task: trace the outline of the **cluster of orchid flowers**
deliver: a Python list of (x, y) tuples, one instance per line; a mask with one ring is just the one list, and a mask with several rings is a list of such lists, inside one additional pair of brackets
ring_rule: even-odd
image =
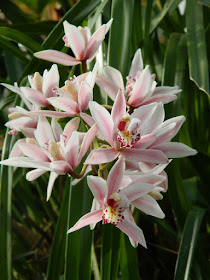
[[(171, 142), (171, 139), (177, 134), (185, 119), (184, 115), (165, 120), (164, 105), (176, 99), (176, 94), (181, 90), (177, 87), (156, 86), (155, 75), (150, 73), (149, 66), (144, 67), (140, 49), (138, 49), (133, 58), (126, 85), (124, 86), (123, 77), (118, 70), (108, 66), (103, 69), (104, 75), (97, 75), (98, 65), (97, 61), (92, 71), (73, 77), (66, 81), (64, 87), (59, 87), (59, 74), (57, 65), (53, 64), (49, 71), (45, 70), (42, 77), (38, 72), (28, 78), (31, 87), (20, 87), (7, 84), (1, 84), (21, 96), (26, 109), (18, 106), (10, 109), (9, 120), (5, 125), (10, 129), (9, 133), (14, 135), (21, 131), (25, 138), (18, 139), (12, 150), (9, 158), (0, 162), (3, 165), (34, 168), (26, 174), (26, 179), (30, 181), (34, 180), (50, 170), (50, 175), (47, 190), (47, 201), (50, 198), (54, 182), (58, 176), (68, 174), (75, 179), (74, 184), (92, 170), (93, 175), (87, 176), (87, 183), (94, 197), (90, 212), (82, 217), (67, 233), (71, 233), (89, 224), (93, 230), (96, 223), (100, 221), (104, 224), (111, 223), (127, 234), (133, 246), (140, 244), (146, 248), (146, 244), (142, 230), (136, 225), (131, 209), (137, 208), (149, 215), (163, 219), (165, 215), (156, 201), (163, 198), (161, 192), (167, 192), (167, 175), (164, 169), (170, 163), (171, 159), (194, 155), (198, 152), (182, 143)], [(106, 24), (102, 25), (91, 37), (89, 28), (76, 27), (65, 21), (64, 26), (65, 35), (63, 39), (66, 47), (70, 47), (76, 58), (61, 52), (53, 50), (47, 50), (34, 54), (38, 58), (68, 66), (82, 64), (82, 70), (86, 69), (86, 63), (94, 58), (99, 47), (111, 25), (112, 19)], [(113, 100), (113, 106), (101, 105), (93, 100), (93, 90), (95, 83)], [(63, 130), (58, 120), (65, 117), (70, 117)], [(79, 174), (74, 171), (83, 161), (83, 168)], [(87, 131), (78, 131), (81, 122)], [(82, 158), (91, 150), (85, 160)], [(48, 118), (52, 118), (49, 124)]]

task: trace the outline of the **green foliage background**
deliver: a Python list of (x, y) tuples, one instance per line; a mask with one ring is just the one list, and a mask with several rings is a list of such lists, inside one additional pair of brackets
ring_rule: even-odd
[[(159, 85), (178, 85), (182, 90), (177, 100), (165, 106), (167, 118), (182, 114), (187, 118), (176, 140), (180, 141), (198, 150), (198, 155), (183, 159), (175, 159), (166, 170), (169, 177), (169, 188), (160, 204), (167, 217), (162, 221), (135, 211), (135, 219), (144, 232), (148, 246), (147, 250), (139, 246), (135, 250), (130, 244), (128, 238), (111, 225), (97, 226), (93, 233), (88, 227), (66, 236), (67, 229), (76, 222), (79, 217), (89, 211), (91, 203), (91, 195), (84, 179), (74, 187), (69, 187), (70, 179), (61, 175), (54, 186), (52, 198), (46, 203), (46, 189), (48, 177), (44, 176), (31, 183), (25, 180), (25, 169), (1, 166), (0, 191), (0, 279), (45, 279), (49, 280), (64, 279), (103, 279), (142, 279), (146, 280), (167, 279), (186, 280), (209, 279), (210, 271), (209, 258), (209, 201), (210, 193), (208, 176), (210, 172), (209, 161), (209, 69), (207, 49), (210, 50), (209, 0), (187, 0), (184, 14), (180, 13), (178, 0), (159, 1), (149, 0), (82, 0), (78, 1), (68, 0), (53, 1), (29, 0), (8, 1), (0, 2), (1, 15), (0, 20), (0, 81), (10, 83), (17, 81), (19, 85), (26, 85), (26, 76), (37, 71), (41, 73), (45, 68), (49, 68), (51, 64), (33, 57), (33, 53), (45, 49), (55, 49), (67, 52), (62, 42), (63, 30), (62, 22), (66, 20), (76, 25), (88, 25), (94, 31), (96, 26), (106, 22), (113, 16), (113, 25), (103, 44), (104, 63), (119, 69), (125, 78), (129, 71), (132, 58), (138, 48), (142, 49), (144, 65), (149, 64), (151, 71), (155, 73)], [(3, 124), (8, 120), (7, 109), (9, 105), (22, 105), (20, 98), (13, 93), (6, 93), (2, 86), (0, 92), (0, 130), (2, 159), (7, 158), (17, 137), (8, 135)], [(59, 66), (63, 83), (72, 69)], [(95, 89), (95, 100), (105, 100), (105, 96)], [(24, 46), (23, 52), (18, 43)], [(80, 70), (74, 67), (75, 74)]]

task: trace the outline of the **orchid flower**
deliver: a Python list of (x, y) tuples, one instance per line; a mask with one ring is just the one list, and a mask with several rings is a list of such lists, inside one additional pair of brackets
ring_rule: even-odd
[(12, 135), (17, 135), (18, 132), (22, 132), (25, 137), (33, 138), (34, 136), (34, 132), (37, 126), (37, 123), (38, 119), (36, 116), (32, 117), (33, 116), (28, 116), (29, 111), (28, 111), (25, 109), (18, 106), (14, 107), (16, 108), (10, 108), (9, 110), (10, 114), (8, 115), (9, 121), (5, 123), (5, 126), (11, 129), (8, 133)]
[(91, 61), (95, 56), (98, 49), (100, 45), (104, 39), (106, 34), (110, 29), (112, 22), (112, 18), (110, 21), (103, 25), (91, 36), (90, 29), (87, 27), (83, 28), (82, 26), (77, 27), (71, 24), (66, 21), (63, 22), (65, 35), (63, 39), (65, 43), (65, 46), (71, 48), (75, 56), (73, 57), (64, 53), (54, 50), (47, 50), (35, 53), (35, 57), (53, 62), (67, 66), (70, 66), (79, 64), (83, 61)]
[[(129, 180), (129, 184), (140, 183), (146, 183), (153, 184), (155, 188), (154, 189), (154, 190), (149, 193), (154, 199), (159, 200), (163, 199), (163, 194), (162, 196), (161, 192), (166, 192), (168, 188), (168, 177), (165, 171), (164, 170), (168, 164), (160, 164), (156, 165), (148, 163), (138, 163), (139, 166), (136, 168), (131, 170), (127, 170), (130, 166), (130, 165), (126, 164), (126, 171), (125, 171), (123, 180), (126, 182)], [(170, 160), (169, 164), (172, 161)]]
[(133, 240), (135, 245), (140, 244), (146, 248), (146, 244), (142, 230), (137, 226), (129, 208), (132, 203), (135, 207), (150, 215), (160, 218), (164, 218), (164, 214), (155, 199), (147, 194), (154, 189), (154, 186), (150, 184), (141, 183), (129, 185), (122, 189), (121, 186), (123, 182), (123, 174), (125, 167), (123, 158), (120, 158), (115, 164), (110, 171), (106, 182), (102, 177), (89, 176), (87, 177), (88, 185), (93, 195), (99, 206), (99, 209), (92, 211), (80, 218), (78, 222), (73, 227), (68, 230), (68, 234), (85, 226), (97, 223), (100, 221), (104, 224), (110, 223), (117, 227), (126, 234)]
[(119, 89), (123, 92), (126, 98), (127, 105), (136, 108), (148, 104), (155, 102), (169, 103), (177, 98), (175, 94), (179, 93), (181, 90), (177, 86), (173, 87), (164, 86), (156, 87), (157, 83), (154, 81), (155, 75), (151, 75), (148, 65), (143, 70), (143, 62), (140, 49), (138, 49), (134, 56), (131, 66), (129, 74), (125, 88), (122, 75), (118, 70), (112, 67), (108, 66), (104, 68), (104, 76), (100, 75), (97, 75), (96, 82), (99, 87), (106, 92), (111, 99), (115, 100)]
[(59, 75), (57, 65), (54, 64), (49, 71), (45, 70), (43, 74), (43, 78), (37, 71), (33, 76), (28, 76), (28, 80), (31, 86), (32, 87), (18, 87), (16, 83), (14, 86), (8, 84), (2, 83), (3, 86), (16, 93), (21, 97), (25, 104), (28, 110), (25, 109), (18, 106), (14, 108), (10, 108), (9, 120), (5, 125), (12, 130), (9, 133), (14, 135), (21, 131), (26, 137), (32, 138), (35, 127), (36, 129), (38, 119), (38, 115), (29, 115), (30, 111), (39, 111), (40, 107), (52, 106), (48, 100), (48, 98), (57, 95), (53, 92), (53, 88), (59, 87)]
[(44, 110), (37, 110), (30, 113), (31, 116), (35, 116), (39, 114), (49, 117), (58, 117), (60, 118), (70, 116), (74, 116), (88, 109), (89, 101), (93, 101), (93, 88), (95, 84), (95, 80), (98, 67), (98, 63), (96, 63), (92, 71), (88, 72), (88, 73), (77, 76), (72, 77), (66, 81), (64, 86), (61, 88), (57, 87), (53, 88), (53, 91), (56, 96), (47, 99), (50, 104), (54, 107), (61, 110), (65, 112), (58, 111)]
[[(58, 87), (59, 87), (59, 74), (58, 69), (56, 64), (54, 64), (49, 71), (45, 70), (43, 74), (43, 78), (37, 71), (33, 76), (28, 76), (28, 80), (31, 86), (32, 87), (22, 87), (18, 88), (16, 85), (15, 87), (7, 84), (2, 83), (2, 85), (6, 87), (10, 90), (19, 94), (23, 100), (27, 100), (29, 102), (25, 102), (27, 105), (30, 101), (31, 106), (29, 104), (30, 110), (38, 110), (40, 106), (41, 107), (46, 107), (50, 105), (49, 100), (48, 102), (47, 98), (52, 97), (56, 95), (53, 91), (53, 88)], [(33, 109), (31, 105), (34, 105)]]
[(162, 104), (154, 103), (142, 106), (134, 111), (131, 115), (126, 112), (126, 103), (124, 95), (119, 91), (112, 108), (111, 115), (105, 108), (94, 101), (90, 102), (89, 106), (93, 119), (98, 126), (106, 142), (107, 140), (107, 145), (99, 149), (94, 149), (90, 154), (86, 160), (85, 164), (97, 164), (111, 162), (121, 155), (127, 160), (139, 162), (158, 163), (167, 163), (169, 158), (185, 157), (186, 156), (195, 155), (197, 151), (181, 143), (169, 142), (177, 133), (185, 119), (183, 116), (172, 118), (164, 122), (164, 109)]
[[(47, 190), (47, 200), (49, 199), (55, 179), (60, 175), (71, 173), (80, 163), (82, 158), (86, 153), (97, 132), (98, 129), (96, 125), (91, 128), (84, 136), (80, 148), (80, 139), (79, 134), (77, 131), (79, 124), (79, 118), (74, 118), (68, 122), (63, 131), (57, 120), (52, 119), (51, 127), (45, 116), (40, 115), (37, 127), (34, 133), (35, 138), (22, 139), (16, 143), (11, 153), (11, 157), (9, 159), (1, 161), (0, 163), (4, 165), (23, 167), (35, 168), (35, 170), (28, 172), (26, 176), (27, 180), (31, 181), (37, 178), (49, 170), (51, 172)], [(21, 151), (24, 156), (20, 156)]]

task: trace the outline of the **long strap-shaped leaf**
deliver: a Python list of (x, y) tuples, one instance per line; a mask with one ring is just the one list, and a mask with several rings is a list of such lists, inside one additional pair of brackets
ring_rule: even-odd
[(49, 280), (54, 280), (59, 279), (61, 272), (63, 268), (65, 249), (66, 240), (67, 234), (66, 235), (67, 229), (67, 211), (69, 202), (69, 198), (71, 195), (69, 184), (66, 184), (65, 189), (63, 193), (63, 197), (58, 220), (56, 226), (54, 234), (53, 241), (48, 262), (47, 272), (47, 276), (46, 279)]
[(132, 21), (134, 2), (133, 0), (123, 0), (125, 1), (117, 0), (112, 0), (112, 10), (111, 15), (114, 20), (110, 31), (110, 35), (108, 55), (108, 64), (111, 66), (116, 68), (121, 71), (123, 77), (127, 76), (130, 62), (130, 51), (132, 28)]
[(162, 20), (172, 6), (172, 4), (175, 8), (179, 3), (180, 2), (182, 1), (180, 0), (168, 0), (170, 1), (165, 1), (165, 3), (163, 8), (161, 12), (152, 20), (150, 28), (150, 33), (151, 33), (156, 29), (158, 25)]
[(194, 81), (199, 88), (201, 90), (209, 94), (209, 77), (208, 64), (206, 44), (205, 33), (204, 21), (203, 16), (203, 9), (202, 5), (198, 4), (196, 0), (187, 0), (186, 14), (187, 36), (188, 53), (189, 59), (189, 63), (190, 79)]
[[(11, 206), (12, 184), (12, 178), (11, 167), (1, 166), (0, 183), (0, 226), (1, 224), (0, 237), (1, 242), (0, 249), (0, 279), (5, 279), (9, 280), (12, 279), (11, 268), (12, 267), (11, 262), (12, 251), (11, 234)], [(7, 132), (4, 142), (2, 153), (2, 160), (7, 158), (9, 153), (9, 149), (11, 142), (11, 137)]]
[(40, 50), (41, 52), (42, 48), (41, 45), (35, 41), (30, 37), (19, 31), (12, 28), (6, 27), (0, 27), (0, 34), (1, 38), (3, 36), (18, 43), (20, 43), (23, 45), (32, 53)]
[(179, 253), (176, 265), (175, 272), (174, 280), (178, 280), (182, 279), (185, 280), (189, 279), (189, 275), (192, 261), (193, 260), (193, 256), (194, 250), (196, 246), (197, 238), (201, 223), (205, 210), (201, 208), (195, 208), (191, 210), (190, 210), (187, 217), (185, 224), (181, 242), (180, 246)]

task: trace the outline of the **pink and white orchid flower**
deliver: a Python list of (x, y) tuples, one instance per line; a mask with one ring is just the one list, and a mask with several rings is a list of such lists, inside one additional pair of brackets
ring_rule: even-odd
[(29, 84), (30, 82), (31, 87), (18, 87), (16, 82), (14, 86), (8, 84), (2, 83), (3, 86), (12, 91), (18, 94), (22, 99), (28, 109), (27, 110), (18, 106), (9, 109), (10, 113), (8, 117), (9, 117), (10, 121), (9, 120), (5, 125), (11, 129), (10, 134), (17, 134), (17, 132), (21, 132), (27, 137), (34, 138), (33, 133), (37, 125), (38, 118), (38, 114), (30, 115), (30, 111), (39, 111), (41, 106), (42, 107), (52, 106), (48, 100), (48, 98), (57, 95), (53, 92), (53, 88), (59, 87), (59, 79), (60, 79), (58, 70), (57, 65), (54, 64), (49, 71), (45, 70), (43, 74), (43, 78), (37, 71), (33, 76), (28, 76)]
[[(35, 139), (32, 138), (22, 139), (17, 142), (12, 151), (9, 159), (1, 161), (0, 163), (4, 165), (23, 167), (31, 168), (35, 168), (35, 170), (28, 172), (26, 176), (27, 180), (31, 181), (37, 178), (46, 172), (51, 170), (51, 172), (47, 189), (47, 200), (49, 199), (55, 179), (60, 175), (68, 174), (76, 168), (80, 164), (81, 160), (86, 153), (98, 130), (97, 125), (93, 126), (84, 136), (80, 148), (80, 139), (79, 134), (77, 131), (80, 122), (79, 118), (74, 118), (68, 122), (63, 130), (57, 121), (52, 118), (51, 126), (45, 116), (40, 115), (37, 127), (34, 133)], [(21, 154), (25, 156), (20, 156)]]
[(135, 207), (150, 215), (160, 218), (164, 218), (164, 214), (155, 199), (147, 194), (154, 189), (154, 185), (143, 183), (134, 184), (121, 188), (125, 168), (123, 158), (120, 158), (115, 164), (110, 171), (106, 181), (100, 177), (90, 176), (87, 177), (88, 185), (93, 195), (99, 206), (99, 209), (92, 211), (80, 218), (74, 226), (68, 230), (68, 234), (85, 226), (97, 223), (102, 220), (103, 224), (111, 223), (117, 227), (133, 240), (132, 244), (136, 246), (138, 243), (145, 247), (146, 247), (145, 239), (142, 231), (136, 224), (129, 208), (132, 203)]
[(41, 107), (46, 107), (50, 105), (49, 101), (46, 99), (57, 95), (53, 92), (53, 88), (58, 87), (59, 87), (59, 78), (60, 80), (58, 69), (56, 64), (54, 64), (49, 71), (45, 70), (43, 74), (43, 78), (37, 71), (33, 76), (28, 76), (28, 80), (31, 86), (32, 87), (22, 87), (18, 88), (17, 85), (13, 86), (3, 83), (1, 84), (10, 90), (19, 94), (27, 106), (30, 110), (37, 110)]
[(88, 109), (89, 101), (93, 101), (93, 88), (95, 84), (95, 80), (98, 67), (98, 63), (96, 63), (92, 71), (89, 72), (76, 77), (76, 76), (72, 77), (64, 83), (66, 85), (61, 88), (57, 87), (53, 88), (53, 91), (56, 96), (47, 99), (50, 104), (57, 109), (62, 110), (60, 111), (42, 110), (38, 110), (30, 113), (31, 116), (35, 116), (39, 114), (49, 117), (58, 117), (60, 118), (70, 116), (74, 116)]
[(118, 70), (112, 67), (108, 66), (104, 68), (104, 76), (100, 75), (97, 75), (96, 82), (99, 87), (106, 92), (111, 99), (115, 100), (119, 89), (123, 92), (126, 98), (127, 105), (136, 108), (148, 104), (155, 102), (169, 103), (177, 98), (175, 94), (179, 93), (181, 90), (177, 86), (173, 87), (163, 86), (156, 87), (157, 84), (154, 80), (156, 75), (151, 75), (148, 65), (143, 70), (143, 62), (140, 49), (138, 49), (135, 54), (132, 62), (129, 74), (125, 88), (122, 75)]
[(106, 24), (102, 25), (92, 36), (89, 27), (82, 28), (81, 26), (77, 27), (71, 24), (66, 21), (63, 22), (64, 27), (65, 35), (63, 39), (65, 43), (65, 46), (70, 47), (74, 54), (75, 58), (69, 55), (55, 50), (47, 50), (35, 53), (34, 56), (40, 59), (42, 59), (63, 65), (68, 66), (76, 65), (81, 63), (81, 61), (91, 61), (95, 56), (98, 49), (100, 45), (104, 39), (106, 34), (110, 28), (112, 23), (112, 19)]
[(194, 155), (198, 152), (181, 143), (169, 142), (177, 133), (185, 119), (183, 116), (172, 118), (164, 122), (164, 109), (162, 104), (154, 103), (142, 106), (134, 111), (131, 115), (126, 112), (126, 103), (124, 95), (119, 91), (112, 108), (111, 114), (102, 106), (95, 102), (90, 102), (89, 106), (93, 119), (98, 126), (103, 137), (107, 141), (107, 145), (99, 149), (94, 149), (90, 154), (86, 160), (85, 164), (97, 164), (111, 162), (121, 155), (127, 160), (139, 162), (158, 163), (167, 163), (169, 158), (176, 158)]

